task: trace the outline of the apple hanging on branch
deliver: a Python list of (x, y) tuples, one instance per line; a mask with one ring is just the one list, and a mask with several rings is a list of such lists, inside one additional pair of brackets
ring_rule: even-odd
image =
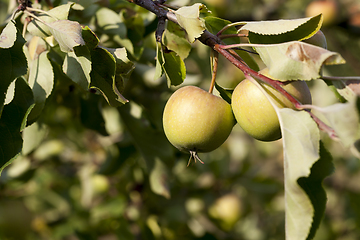
[[(281, 138), (281, 134), (280, 125), (277, 114), (269, 101), (259, 88), (248, 79), (245, 79), (239, 83), (234, 90), (231, 103), (233, 112), (238, 123), (244, 131), (256, 139), (263, 141), (273, 141)], [(310, 104), (312, 103), (310, 91), (307, 85), (304, 81), (291, 81), (284, 84), (283, 88), (300, 102), (304, 104)], [(296, 109), (292, 103), (285, 97), (269, 85), (260, 83), (264, 89), (272, 98), (277, 106), (281, 108), (287, 107), (288, 108)]]
[(230, 104), (221, 98), (194, 86), (187, 86), (179, 89), (170, 97), (164, 109), (163, 118), (163, 123), (164, 131), (168, 139), (174, 146), (180, 150), (191, 154), (189, 161), (190, 164), (191, 159), (198, 160), (203, 163), (197, 155), (198, 152), (209, 152), (214, 150), (224, 143), (230, 134), (235, 123), (235, 121)]

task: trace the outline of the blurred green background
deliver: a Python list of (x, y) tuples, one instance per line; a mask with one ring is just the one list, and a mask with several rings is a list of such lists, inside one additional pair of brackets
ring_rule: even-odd
[[(94, 21), (94, 13), (101, 7), (107, 7), (117, 12), (124, 11), (131, 42), (145, 47), (139, 59), (134, 59), (136, 67), (129, 80), (125, 85), (124, 96), (132, 102), (119, 109), (109, 107), (101, 96), (93, 94), (85, 98), (70, 84), (65, 88), (56, 88), (49, 100), (39, 121), (24, 130), (24, 152), (0, 176), (0, 239), (31, 240), (46, 239), (65, 240), (88, 239), (111, 240), (164, 239), (278, 240), (285, 239), (282, 146), (281, 140), (269, 143), (259, 142), (247, 136), (237, 125), (223, 146), (213, 152), (199, 155), (205, 164), (193, 164), (186, 168), (189, 155), (180, 153), (169, 144), (162, 133), (161, 120), (162, 109), (174, 88), (168, 89), (165, 78), (153, 80), (155, 55), (153, 27), (154, 16), (128, 2), (116, 0), (88, 1), (74, 1), (86, 7), (83, 12), (71, 11), (70, 18), (92, 28), (105, 46), (119, 47), (115, 41), (108, 41)], [(360, 239), (360, 161), (339, 144), (332, 142), (324, 135), (324, 142), (334, 159), (335, 172), (325, 180), (324, 186), (328, 195), (328, 202), (324, 219), (316, 236), (315, 240), (349, 240)], [(322, 29), (327, 38), (329, 50), (338, 52), (347, 60), (347, 65), (326, 67), (323, 75), (347, 76), (360, 75), (360, 3), (356, 0), (339, 0), (336, 19)], [(233, 21), (301, 18), (305, 16), (309, 0), (203, 0), (215, 16)], [(211, 75), (209, 63), (209, 50), (199, 43), (194, 43), (189, 57), (185, 62), (187, 69), (187, 78), (184, 84), (194, 84), (207, 89)], [(217, 83), (224, 87), (234, 88), (244, 75), (237, 69), (221, 58)], [(323, 81), (311, 81), (310, 85), (315, 105), (326, 106), (338, 101)], [(16, 1), (0, 0), (0, 22), (4, 23), (16, 5)], [(148, 22), (142, 30), (145, 40), (137, 39), (136, 11)], [(179, 6), (190, 5), (196, 1), (174, 0), (166, 3)], [(55, 6), (68, 1), (41, 1), (45, 7), (50, 3)]]

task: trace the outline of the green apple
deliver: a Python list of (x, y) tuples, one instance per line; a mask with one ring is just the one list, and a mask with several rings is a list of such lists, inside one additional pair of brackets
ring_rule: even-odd
[(314, 34), (314, 35), (309, 38), (305, 40), (304, 41), (304, 42), (317, 46), (327, 49), (327, 43), (326, 38), (324, 34), (320, 29), (319, 31)]
[(166, 104), (163, 114), (163, 123), (164, 131), (170, 143), (180, 150), (186, 152), (194, 153), (199, 152), (209, 152), (214, 150), (220, 146), (228, 137), (235, 123), (236, 123), (232, 112), (231, 105), (221, 98), (195, 86), (185, 86), (174, 92)]
[[(232, 108), (236, 119), (238, 123), (243, 129), (243, 130), (256, 139), (263, 141), (273, 141), (281, 138), (280, 124), (275, 110), (269, 101), (259, 88), (249, 80), (245, 79), (238, 84), (234, 90), (232, 96)], [(283, 86), (285, 90), (297, 99), (304, 104), (311, 104), (311, 95), (307, 84), (303, 81), (293, 81)], [(271, 87), (263, 83), (260, 83), (268, 94), (273, 98), (276, 105), (281, 108), (286, 108), (284, 107), (295, 109), (292, 103), (288, 99)]]
[(310, 17), (318, 15), (321, 13), (323, 16), (323, 26), (329, 26), (335, 24), (339, 16), (339, 8), (335, 0), (315, 0), (317, 1), (312, 1), (306, 8), (305, 16)]

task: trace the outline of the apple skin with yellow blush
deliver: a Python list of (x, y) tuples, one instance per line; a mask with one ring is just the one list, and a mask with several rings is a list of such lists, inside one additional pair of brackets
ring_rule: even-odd
[(230, 134), (236, 122), (232, 112), (231, 105), (221, 98), (195, 86), (185, 86), (174, 92), (166, 104), (163, 114), (163, 125), (165, 134), (171, 144), (180, 150), (186, 152), (209, 152), (214, 150), (224, 143)]
[[(274, 141), (281, 138), (281, 133), (279, 120), (275, 110), (268, 99), (258, 87), (249, 80), (245, 79), (239, 83), (233, 91), (231, 104), (232, 106), (233, 112), (238, 123), (244, 131), (256, 139), (263, 141)], [(284, 89), (303, 104), (312, 104), (310, 91), (307, 85), (304, 81), (293, 81), (283, 86)], [(295, 109), (292, 103), (284, 96), (276, 90), (268, 85), (260, 83), (268, 94), (272, 97), (276, 105), (281, 108), (290, 108)]]

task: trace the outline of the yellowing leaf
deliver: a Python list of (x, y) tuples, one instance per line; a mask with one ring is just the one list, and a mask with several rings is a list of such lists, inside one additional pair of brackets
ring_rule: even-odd
[(175, 14), (180, 26), (186, 31), (187, 35), (188, 38), (190, 42), (194, 42), (196, 38), (200, 37), (203, 32), (204, 32), (205, 28), (205, 22), (199, 17), (200, 15), (200, 10), (204, 9), (205, 5), (198, 3), (195, 4), (191, 6), (182, 7), (175, 11)]
[(269, 74), (273, 77), (281, 81), (294, 80), (310, 80), (320, 78), (320, 69), (323, 64), (340, 64), (345, 63), (345, 60), (337, 53), (329, 51), (323, 48), (302, 42), (293, 41), (288, 43), (275, 44), (253, 45), (260, 56), (264, 63), (269, 69)]
[(59, 43), (61, 51), (65, 52), (69, 52), (72, 51), (75, 46), (81, 45), (85, 45), (85, 43), (82, 37), (82, 30), (80, 25), (78, 22), (66, 20), (58, 20), (47, 25), (50, 27), (50, 31), (58, 43)]

